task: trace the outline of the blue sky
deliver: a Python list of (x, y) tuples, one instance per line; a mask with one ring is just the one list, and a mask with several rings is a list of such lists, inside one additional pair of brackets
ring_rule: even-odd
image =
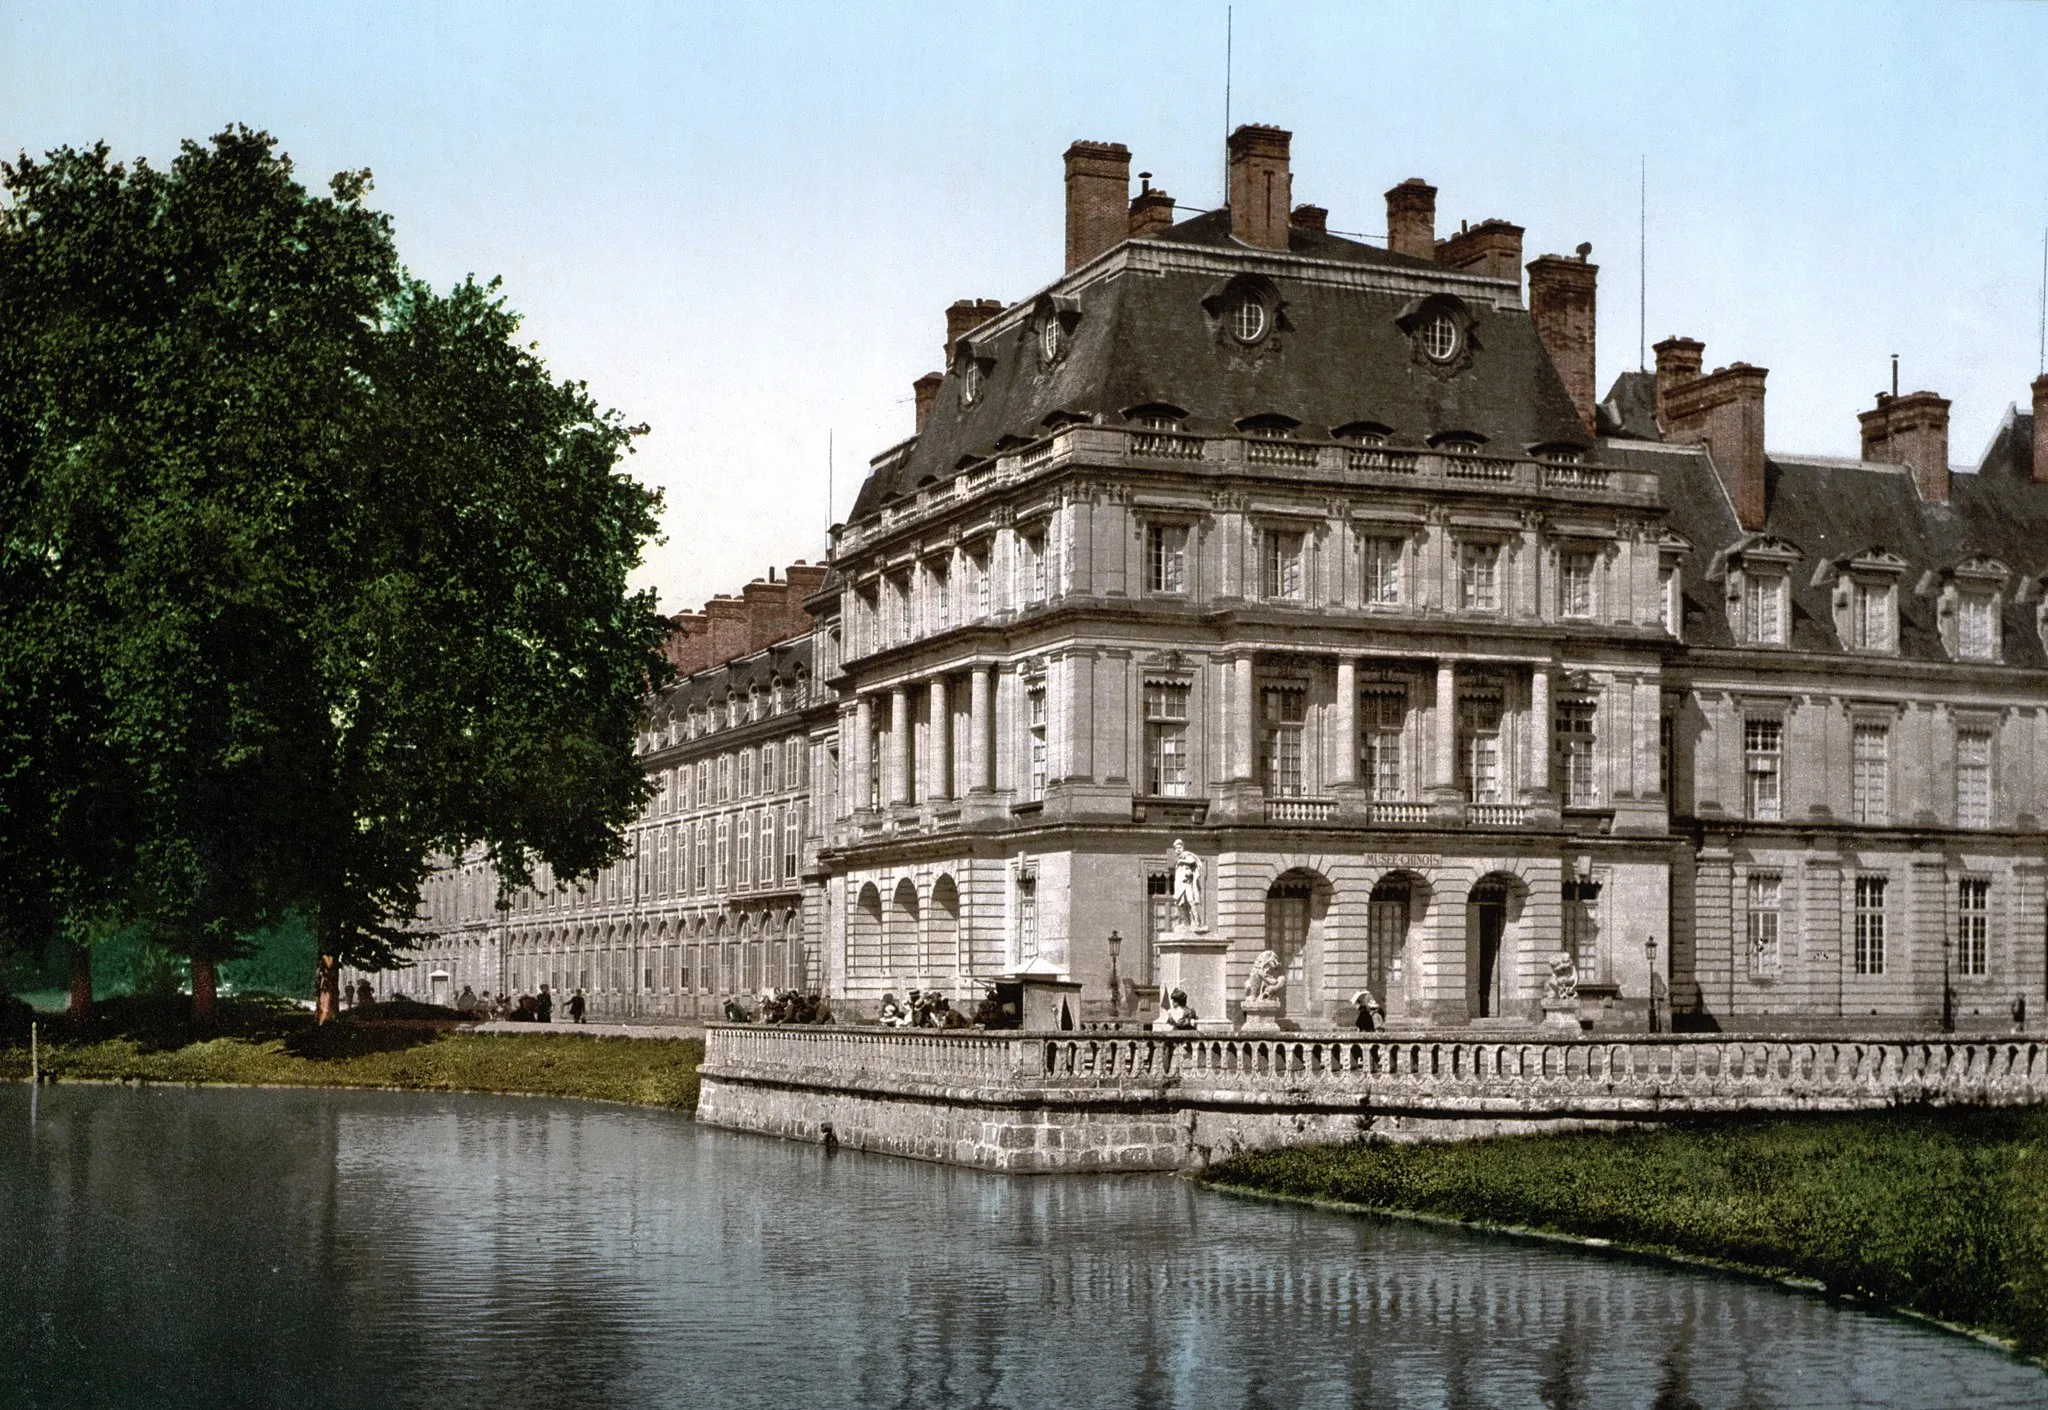
[[(553, 368), (652, 428), (630, 468), (665, 491), (667, 535), (642, 574), (672, 611), (824, 547), (828, 431), (843, 513), (867, 458), (911, 430), (910, 381), (938, 365), (944, 306), (958, 297), (1018, 298), (1058, 275), (1062, 249), (1061, 152), (1074, 137), (1119, 141), (1182, 202), (1206, 207), (1220, 200), (1225, 4), (1070, 3), (945, 5), (77, 4), (0, 0), (0, 152), (106, 140), (119, 154), (161, 158), (234, 120), (272, 131), (312, 183), (343, 167), (370, 167), (408, 265), (436, 283), (499, 274)], [(1952, 458), (1968, 465), (2037, 371), (2043, 231), (2048, 216), (2048, 5), (1304, 5), (1238, 0), (1231, 117), (1293, 129), (1296, 198), (1328, 207), (1332, 229), (1380, 233), (1385, 188), (1413, 174), (1439, 186), (1439, 228), (1497, 215), (1525, 225), (1531, 255), (1592, 242), (1601, 273), (1599, 383), (1637, 364), (1637, 162), (1648, 165), (1648, 338), (1683, 332), (1705, 340), (1709, 367), (1738, 359), (1771, 368), (1767, 417), (1773, 450), (1854, 454), (1856, 420), (1901, 354), (1903, 384), (1953, 398)]]

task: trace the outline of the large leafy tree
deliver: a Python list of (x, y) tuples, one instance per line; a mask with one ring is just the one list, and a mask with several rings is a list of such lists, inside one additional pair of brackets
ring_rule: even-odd
[(387, 218), (367, 208), (368, 173), (341, 173), (322, 197), (306, 192), (268, 135), (237, 128), (183, 149), (167, 170), (113, 162), (103, 146), (0, 167), (11, 203), (0, 209), (0, 928), (20, 940), (62, 933), (77, 943), (134, 922), (193, 960), (195, 1008), (210, 1008), (214, 968), (254, 929), (296, 913), (318, 939), (322, 1015), (332, 1014), (339, 966), (397, 962), (433, 861), (481, 846), (510, 884), (525, 884), (538, 860), (570, 879), (613, 861), (647, 787), (631, 756), (638, 702), (663, 671), (652, 599), (625, 583), (655, 525), (656, 496), (617, 470), (637, 431), (539, 362), (495, 287), (468, 281), (441, 295), (400, 268)]

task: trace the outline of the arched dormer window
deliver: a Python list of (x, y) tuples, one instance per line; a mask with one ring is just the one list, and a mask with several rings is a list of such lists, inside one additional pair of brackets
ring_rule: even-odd
[(1470, 306), (1461, 298), (1449, 293), (1435, 293), (1411, 301), (1396, 318), (1396, 325), (1410, 340), (1415, 362), (1443, 372), (1454, 372), (1468, 366), (1481, 344), (1477, 332), (1477, 318)]
[(1263, 413), (1241, 419), (1235, 423), (1237, 428), (1248, 436), (1264, 439), (1277, 440), (1291, 439), (1301, 423), (1294, 418), (1278, 413)]
[(1873, 546), (1863, 552), (1819, 565), (1815, 571), (1814, 586), (1832, 585), (1831, 604), (1838, 640), (1844, 649), (1858, 652), (1895, 653), (1898, 648), (1898, 605), (1900, 580), (1907, 566), (1903, 559), (1881, 547)]
[(1158, 431), (1184, 431), (1188, 414), (1182, 407), (1162, 402), (1153, 402), (1131, 407), (1122, 413), (1128, 423), (1140, 429)]
[(1287, 329), (1286, 304), (1273, 280), (1259, 274), (1239, 274), (1215, 287), (1202, 301), (1203, 307), (1222, 335), (1230, 342), (1242, 347), (1254, 347), (1264, 344), (1274, 332)]
[(1081, 318), (1079, 299), (1071, 295), (1048, 295), (1040, 295), (1034, 306), (1033, 319), (1037, 351), (1042, 365), (1049, 368), (1063, 360), (1070, 346), (1072, 335)]
[(1789, 644), (1791, 619), (1790, 576), (1802, 556), (1796, 546), (1784, 540), (1764, 535), (1752, 535), (1718, 555), (1707, 576), (1724, 582), (1726, 611), (1730, 630), (1736, 641), (1753, 645), (1782, 646)]
[(977, 405), (985, 394), (987, 379), (995, 364), (995, 358), (991, 349), (964, 338), (956, 344), (954, 370), (960, 405), (964, 408)]
[(2006, 564), (1987, 556), (1974, 556), (1937, 573), (1924, 574), (1916, 589), (1916, 596), (1933, 599), (1938, 633), (1950, 658), (1961, 661), (1996, 662), (2004, 659), (2003, 616), (2013, 576)]

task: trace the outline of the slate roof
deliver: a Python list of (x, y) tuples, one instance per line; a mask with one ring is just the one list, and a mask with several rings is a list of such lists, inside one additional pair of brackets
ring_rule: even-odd
[(1660, 439), (1656, 416), (1656, 378), (1653, 371), (1630, 371), (1618, 375), (1605, 399), (1596, 408), (1597, 426), (1602, 435), (1652, 441)]
[[(950, 369), (910, 454), (869, 474), (850, 517), (856, 522), (875, 514), (887, 498), (952, 475), (961, 464), (989, 456), (1005, 438), (1036, 439), (1055, 412), (1120, 426), (1127, 410), (1151, 403), (1185, 409), (1190, 431), (1222, 433), (1244, 418), (1277, 412), (1302, 424), (1296, 434), (1312, 440), (1353, 422), (1374, 421), (1391, 428), (1393, 444), (1422, 445), (1446, 431), (1477, 432), (1492, 449), (1515, 454), (1550, 443), (1586, 444), (1583, 428), (1526, 311), (1466, 300), (1474, 316), (1471, 361), (1452, 374), (1425, 363), (1396, 321), (1413, 302), (1411, 295), (1339, 287), (1307, 278), (1276, 278), (1282, 319), (1262, 344), (1248, 350), (1225, 336), (1204, 304), (1228, 282), (1212, 271), (1188, 270), (1158, 274), (1127, 272), (1088, 285), (1076, 296), (1078, 312), (1064, 355), (1049, 368), (1038, 354), (1035, 319), (1019, 319), (1007, 332), (975, 347), (993, 358), (981, 398), (971, 408), (960, 405), (957, 372)], [(1293, 229), (1292, 252), (1324, 259), (1444, 274), (1442, 266), (1324, 233)], [(1242, 251), (1228, 235), (1228, 212), (1213, 212), (1176, 225), (1153, 238), (1170, 243)]]
[[(1947, 505), (1922, 502), (1909, 472), (1892, 466), (1784, 455), (1767, 457), (1768, 513), (1764, 533), (1794, 545), (1803, 556), (1790, 575), (1791, 616), (1789, 644), (1795, 650), (1838, 653), (1829, 582), (1814, 584), (1815, 566), (1881, 547), (1907, 561), (1898, 592), (1900, 656), (1910, 659), (1948, 661), (1935, 622), (1936, 598), (1916, 592), (1923, 576), (1980, 555), (1997, 559), (2013, 572), (2004, 598), (2003, 663), (2036, 669), (2048, 668), (2031, 603), (2016, 602), (2021, 579), (2048, 573), (2048, 485), (2030, 484), (2031, 418), (2027, 419), (2019, 460), (2004, 429), (1977, 473), (1954, 473)], [(1671, 528), (1693, 546), (1682, 562), (1685, 641), (1698, 647), (1736, 647), (1724, 607), (1723, 583), (1706, 578), (1716, 556), (1745, 538), (1716, 468), (1697, 447), (1605, 444), (1602, 458), (1657, 473)]]
[(721, 702), (730, 694), (746, 695), (756, 686), (765, 693), (777, 679), (787, 685), (794, 681), (799, 670), (809, 675), (813, 661), (813, 636), (809, 634), (767, 647), (758, 653), (700, 671), (674, 684), (663, 696), (663, 709), (677, 714), (715, 702)]

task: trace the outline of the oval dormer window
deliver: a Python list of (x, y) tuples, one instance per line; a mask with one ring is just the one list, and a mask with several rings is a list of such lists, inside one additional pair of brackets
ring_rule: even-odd
[(1254, 344), (1264, 337), (1270, 325), (1270, 316), (1264, 302), (1250, 292), (1240, 294), (1229, 310), (1227, 316), (1227, 325), (1233, 337), (1242, 344)]
[(1063, 330), (1057, 318), (1047, 318), (1040, 327), (1040, 349), (1043, 360), (1048, 363), (1057, 361), (1062, 350)]
[(962, 405), (971, 406), (978, 402), (983, 392), (983, 373), (979, 361), (972, 357), (963, 360), (960, 371), (959, 394)]
[(1448, 313), (1438, 312), (1429, 317), (1418, 329), (1422, 347), (1426, 355), (1436, 362), (1448, 362), (1456, 355), (1459, 344), (1459, 332), (1456, 322)]

